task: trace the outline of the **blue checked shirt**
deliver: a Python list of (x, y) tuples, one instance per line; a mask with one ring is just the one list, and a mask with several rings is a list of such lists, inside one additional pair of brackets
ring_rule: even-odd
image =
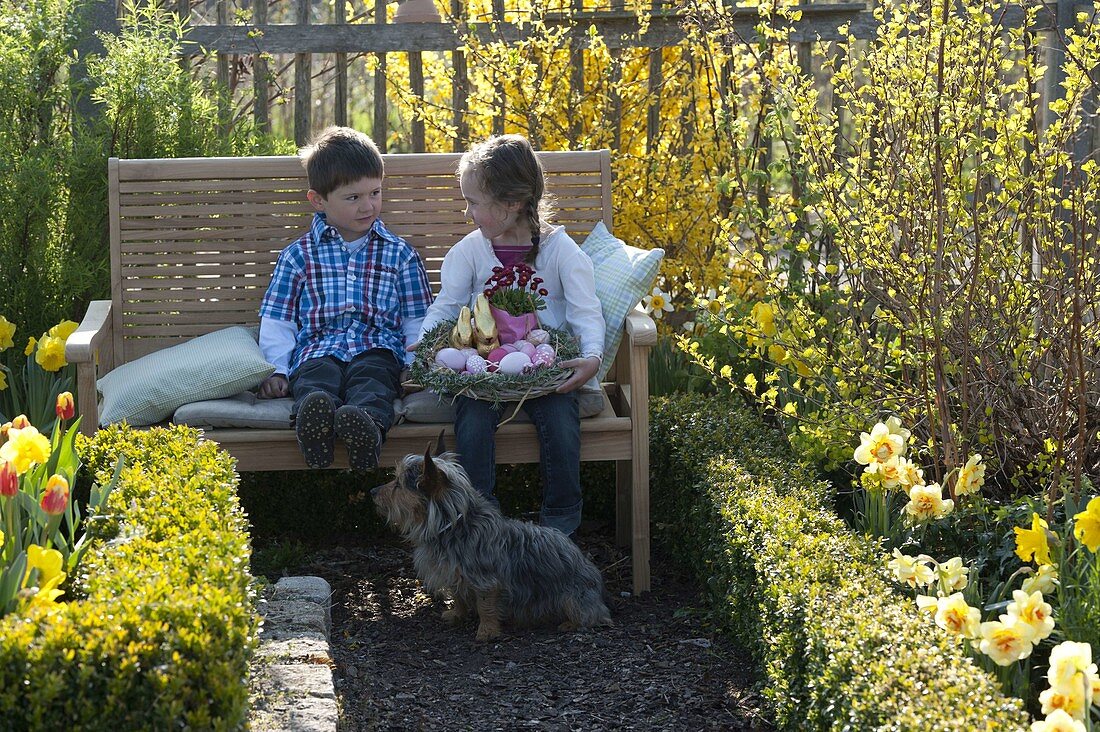
[(323, 213), (317, 213), (308, 232), (281, 252), (259, 311), (260, 316), (294, 323), (297, 327), (296, 341), (290, 360), (291, 374), (307, 359), (333, 356), (345, 362), (372, 348), (386, 348), (392, 351), (400, 363), (405, 363), (403, 324), (422, 319), (433, 299), (425, 270), (416, 250), (376, 220), (364, 243), (352, 250), (334, 227), (328, 225)]

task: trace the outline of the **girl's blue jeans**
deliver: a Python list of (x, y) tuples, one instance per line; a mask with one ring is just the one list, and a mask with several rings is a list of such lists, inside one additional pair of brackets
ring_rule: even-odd
[[(540, 447), (540, 469), (543, 492), (543, 501), (540, 519), (541, 524), (558, 530), (568, 535), (580, 525), (582, 505), (580, 478), (580, 428), (578, 402), (575, 393), (551, 394), (525, 401), (522, 406), (535, 427)], [(456, 404), (456, 448), (462, 465), (469, 476), (473, 487), (499, 506), (494, 494), (496, 469), (494, 436), (499, 422), (515, 408), (514, 404), (495, 405), (486, 401), (458, 397)]]

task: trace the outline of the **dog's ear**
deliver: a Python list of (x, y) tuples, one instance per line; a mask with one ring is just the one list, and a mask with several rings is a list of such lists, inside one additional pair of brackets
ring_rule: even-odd
[(447, 450), (444, 437), (445, 437), (445, 430), (441, 430), (441, 431), (436, 444), (436, 448), (435, 455), (439, 456), (445, 453)]
[(424, 455), (423, 471), (420, 480), (420, 488), (429, 499), (433, 499), (443, 491), (444, 487), (444, 479), (442, 474), (436, 466), (431, 454), (431, 446), (429, 442)]

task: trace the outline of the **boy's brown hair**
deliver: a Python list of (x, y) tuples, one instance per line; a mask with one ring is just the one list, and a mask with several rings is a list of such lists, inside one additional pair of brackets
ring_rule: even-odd
[(347, 127), (330, 126), (316, 135), (308, 146), (301, 148), (299, 155), (306, 170), (310, 189), (325, 197), (338, 187), (350, 184), (365, 178), (383, 179), (384, 169), (382, 157), (376, 145), (366, 134)]

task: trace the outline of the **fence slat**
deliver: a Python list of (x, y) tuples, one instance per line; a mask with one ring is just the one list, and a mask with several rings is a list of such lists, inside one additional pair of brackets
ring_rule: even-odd
[[(425, 93), (422, 53), (418, 51), (409, 51), (408, 58), (410, 89), (416, 100), (414, 104), (423, 104)], [(426, 144), (424, 119), (415, 109), (411, 121), (411, 141), (413, 152), (425, 152)]]
[[(492, 128), (494, 135), (500, 135), (504, 133), (505, 129), (505, 118), (507, 109), (506, 104), (506, 95), (504, 85), (499, 79), (499, 72), (494, 72), (495, 83), (494, 87), (497, 104), (497, 109), (493, 119)], [(492, 0), (492, 10), (494, 19), (503, 25), (505, 18), (505, 13), (504, 0)]]
[[(252, 55), (253, 85), (253, 117), (257, 130), (264, 134), (270, 132), (270, 115), (269, 110), (270, 85), (267, 55), (263, 52), (257, 49)], [(267, 25), (267, 0), (253, 0), (253, 21), (258, 25)]]
[[(312, 130), (311, 103), (312, 99), (311, 86), (312, 88), (311, 68), (312, 54), (308, 52), (300, 52), (295, 55), (294, 122), (294, 139), (298, 145), (305, 145), (309, 140)], [(310, 24), (310, 0), (297, 0), (297, 23), (304, 28)]]
[[(374, 96), (373, 105), (374, 113), (373, 118), (372, 137), (381, 151), (386, 153), (388, 146), (386, 80), (386, 53), (383, 51), (376, 54), (376, 68), (374, 74)], [(375, 24), (379, 26), (386, 24), (386, 0), (375, 0)]]
[[(337, 52), (335, 58), (334, 118), (335, 125), (346, 126), (348, 122), (348, 69), (347, 56), (346, 52)], [(335, 7), (335, 23), (342, 26), (347, 23), (346, 12), (346, 0), (336, 0)]]
[[(453, 120), (456, 132), (453, 142), (453, 152), (464, 152), (469, 141), (469, 127), (467, 117), (470, 88), (467, 71), (466, 57), (463, 51), (457, 49), (451, 53), (453, 74), (452, 93)], [(464, 0), (451, 0), (451, 9), (453, 23), (464, 23), (466, 19), (466, 9)]]

